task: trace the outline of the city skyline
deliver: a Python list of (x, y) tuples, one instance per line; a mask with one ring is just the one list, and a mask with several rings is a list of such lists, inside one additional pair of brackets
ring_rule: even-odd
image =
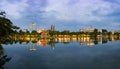
[(118, 0), (59, 0), (34, 0), (36, 1), (30, 0), (1, 0), (0, 5), (0, 9), (1, 11), (5, 11), (7, 13), (6, 16), (6, 17), (10, 19), (13, 23), (14, 24), (20, 27), (22, 28), (20, 29), (29, 29), (30, 31), (30, 24), (34, 22), (37, 26), (37, 28), (41, 28), (50, 29), (51, 24), (52, 25), (55, 25), (55, 29), (58, 30), (64, 30), (77, 31), (83, 28), (86, 28), (90, 26), (91, 25), (96, 28), (100, 29), (115, 30), (120, 30), (120, 19), (119, 21), (120, 15), (120, 1)]

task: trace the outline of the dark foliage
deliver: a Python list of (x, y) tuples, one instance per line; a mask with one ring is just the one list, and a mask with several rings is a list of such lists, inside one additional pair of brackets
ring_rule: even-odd
[(19, 29), (19, 27), (13, 25), (13, 23), (7, 18), (5, 18), (5, 12), (0, 12), (0, 36), (7, 36), (11, 34), (12, 33), (16, 32), (17, 29)]

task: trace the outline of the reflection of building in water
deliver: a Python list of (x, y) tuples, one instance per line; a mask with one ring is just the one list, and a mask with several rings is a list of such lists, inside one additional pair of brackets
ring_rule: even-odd
[(102, 37), (100, 37), (98, 39), (97, 38), (98, 44), (102, 44)]
[(77, 41), (77, 38), (71, 38), (72, 41), (75, 42)]
[(58, 42), (70, 42), (70, 38), (58, 38)]
[(115, 41), (115, 40), (114, 36), (112, 36), (110, 37), (111, 41)]
[(53, 39), (56, 41), (54, 42), (59, 42), (58, 39), (58, 38)]
[(56, 48), (55, 47), (55, 45), (53, 41), (51, 44), (50, 44), (52, 49)]
[(51, 48), (54, 49), (55, 47), (55, 43), (56, 43), (55, 39), (50, 39), (49, 43)]
[(37, 44), (45, 48), (47, 46), (48, 40), (43, 40), (45, 39), (41, 40), (40, 40), (36, 43), (39, 43)]
[(80, 45), (87, 45), (92, 47), (93, 45), (100, 44), (107, 43), (107, 39), (105, 38), (100, 37), (96, 39), (97, 38), (84, 37), (79, 37), (81, 38), (78, 38), (79, 43), (80, 41)]
[(31, 43), (30, 47), (30, 51), (35, 51), (36, 49), (36, 45), (37, 47), (36, 43)]
[(24, 45), (28, 44), (26, 43), (28, 42), (23, 42)]
[(80, 45), (86, 45), (91, 46), (95, 45), (93, 40), (90, 39), (90, 37), (80, 37), (82, 38), (78, 38), (78, 40), (80, 43)]
[(51, 40), (50, 39), (49, 43), (48, 42), (48, 40), (46, 40), (42, 39), (44, 40), (40, 40), (36, 43), (40, 46), (41, 46), (45, 48), (47, 45), (47, 44), (50, 44), (51, 48), (54, 49), (55, 47), (55, 41)]

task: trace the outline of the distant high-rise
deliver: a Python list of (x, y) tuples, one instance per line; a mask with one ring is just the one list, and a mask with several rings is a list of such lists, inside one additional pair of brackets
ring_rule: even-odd
[(32, 23), (31, 25), (30, 23), (30, 31), (31, 31), (35, 30), (35, 32), (37, 28), (36, 27), (36, 23)]
[(55, 26), (53, 25), (51, 25), (51, 31), (55, 31)]

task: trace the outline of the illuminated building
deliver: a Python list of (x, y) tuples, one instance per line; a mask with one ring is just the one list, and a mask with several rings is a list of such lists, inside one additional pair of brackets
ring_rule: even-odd
[(36, 23), (32, 23), (31, 25), (30, 23), (30, 31), (31, 31), (35, 30), (36, 32)]

